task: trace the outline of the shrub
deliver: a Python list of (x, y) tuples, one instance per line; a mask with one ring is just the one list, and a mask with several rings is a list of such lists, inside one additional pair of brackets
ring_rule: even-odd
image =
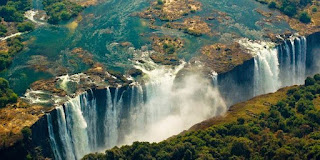
[(9, 103), (15, 103), (17, 101), (18, 97), (9, 87), (9, 83), (6, 79), (2, 78), (0, 78), (0, 108), (4, 107)]
[(272, 1), (268, 4), (269, 9), (270, 8), (273, 9), (277, 7), (277, 6), (276, 2)]
[(0, 36), (4, 36), (7, 31), (7, 29), (4, 25), (0, 24)]
[(320, 81), (320, 74), (316, 74), (315, 76), (314, 74), (314, 78), (316, 81)]
[(31, 138), (32, 132), (30, 128), (26, 126), (21, 130), (21, 134), (22, 133), (24, 139), (28, 139)]
[(308, 77), (307, 78), (305, 81), (305, 85), (308, 86), (314, 85), (316, 81), (315, 80), (314, 78)]
[(157, 0), (157, 4), (159, 5), (163, 5), (164, 4), (163, 0)]
[(69, 1), (63, 0), (57, 0), (53, 1), (49, 0), (44, 0), (43, 3), (45, 7), (44, 8), (47, 13), (49, 16), (48, 23), (55, 24), (57, 24), (62, 21), (66, 21), (78, 15), (83, 9), (84, 8), (75, 3)]
[(18, 31), (20, 32), (33, 31), (35, 27), (33, 23), (29, 22), (21, 22), (23, 23), (19, 23), (17, 26)]
[(237, 120), (238, 124), (242, 124), (241, 125), (245, 123), (245, 119), (243, 118), (238, 118)]
[(315, 7), (313, 7), (312, 10), (312, 12), (317, 12), (317, 8)]
[(0, 17), (5, 18), (3, 19), (7, 22), (22, 22), (24, 18), (22, 13), (21, 13), (13, 6), (5, 5), (7, 6), (0, 7)]
[(299, 16), (299, 20), (304, 23), (310, 23), (311, 22), (311, 18), (309, 14), (306, 12), (302, 12)]
[(249, 158), (251, 153), (250, 144), (250, 140), (249, 140), (245, 138), (237, 138), (233, 143), (231, 149), (231, 154), (234, 155), (238, 156), (242, 156), (246, 158)]
[(282, 9), (283, 13), (291, 17), (294, 17), (292, 16), (296, 15), (297, 11), (297, 7), (293, 5), (289, 5), (287, 6), (286, 6)]

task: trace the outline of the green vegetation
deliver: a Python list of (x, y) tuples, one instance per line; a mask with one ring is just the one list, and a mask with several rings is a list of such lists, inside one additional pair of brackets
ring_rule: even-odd
[(23, 22), (17, 25), (17, 27), (18, 31), (21, 32), (29, 31), (33, 31), (35, 27), (33, 23), (29, 22)]
[(17, 100), (18, 96), (9, 88), (9, 84), (8, 81), (3, 78), (0, 78), (0, 108), (4, 107), (9, 103), (13, 103), (17, 102)]
[(306, 12), (302, 12), (301, 14), (300, 12), (299, 19), (300, 21), (304, 23), (310, 23), (311, 22), (311, 18), (309, 14)]
[[(311, 4), (312, 4), (312, 0), (270, 0), (255, 0), (261, 3), (268, 4), (268, 7), (272, 9), (278, 9), (283, 13), (289, 16), (289, 17), (293, 17), (298, 18), (301, 22), (306, 23), (310, 23), (311, 21), (311, 19), (307, 12), (303, 12), (305, 8), (306, 7)], [(298, 14), (299, 13), (301, 14)]]
[(71, 2), (67, 0), (44, 0), (43, 3), (45, 7), (45, 10), (49, 16), (48, 23), (54, 24), (58, 24), (59, 22), (68, 20), (78, 15), (83, 9), (84, 8), (75, 3)]
[(172, 44), (165, 43), (163, 46), (164, 52), (168, 54), (173, 54), (174, 53), (176, 49), (174, 45)]
[(7, 29), (4, 25), (0, 24), (0, 36), (6, 35), (4, 34), (7, 33)]
[(268, 7), (273, 9), (274, 8), (278, 7), (277, 6), (277, 4), (273, 1), (269, 3)]
[(24, 15), (23, 17), (24, 12), (30, 9), (31, 5), (31, 0), (7, 0), (9, 1), (4, 1), (0, 3), (0, 17), (4, 19), (4, 21), (9, 22), (22, 22), (24, 19)]
[(30, 139), (32, 134), (32, 131), (29, 127), (25, 126), (21, 131), (22, 134), (24, 139)]
[(314, 13), (318, 11), (319, 10), (315, 7), (313, 7), (312, 9), (312, 13), (313, 11)]
[(157, 0), (157, 4), (159, 5), (163, 5), (164, 4), (163, 0)]
[(9, 51), (7, 52), (0, 52), (0, 71), (2, 71), (8, 67), (11, 63), (13, 58), (18, 52), (22, 50), (24, 46), (21, 41), (22, 41), (22, 38), (18, 36), (17, 37), (11, 38), (7, 40), (7, 44), (9, 48)]
[(308, 77), (305, 82), (304, 86), (295, 87), (288, 90), (286, 96), (274, 105), (269, 106), (268, 112), (263, 112), (258, 115), (245, 119), (240, 117), (235, 121), (230, 121), (212, 126), (204, 130), (194, 131), (190, 131), (159, 143), (135, 142), (130, 146), (116, 147), (106, 151), (104, 154), (98, 153), (86, 155), (83, 160), (104, 159), (112, 160), (119, 159), (176, 159), (257, 159), (320, 159), (320, 106), (316, 105), (320, 98), (320, 75), (318, 74), (312, 78)]

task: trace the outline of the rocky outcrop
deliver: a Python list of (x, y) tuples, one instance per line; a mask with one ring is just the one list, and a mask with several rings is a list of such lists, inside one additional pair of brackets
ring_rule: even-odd
[(193, 59), (191, 62), (194, 62), (198, 60), (204, 63), (205, 67), (206, 65), (207, 72), (211, 72), (214, 71), (218, 73), (218, 74), (227, 72), (231, 70), (237, 66), (241, 65), (246, 61), (250, 60), (253, 56), (250, 54), (243, 48), (237, 43), (236, 42), (234, 43), (229, 45), (218, 43), (202, 47), (200, 56)]
[(188, 34), (196, 36), (200, 36), (204, 34), (209, 34), (210, 36), (211, 29), (207, 23), (205, 21), (201, 20), (201, 18), (197, 16), (191, 18), (187, 18), (183, 20), (185, 21), (181, 23), (179, 22), (175, 22), (167, 23), (165, 26), (169, 28), (172, 28), (181, 30)]
[(150, 58), (156, 63), (158, 63), (164, 65), (178, 65), (180, 64), (177, 52), (184, 47), (184, 41), (179, 38), (174, 38), (169, 36), (157, 37), (159, 36), (154, 36), (150, 39), (152, 39), (152, 49), (157, 52), (155, 52), (150, 55)]
[(140, 13), (139, 14), (140, 17), (148, 19), (154, 19), (158, 18), (162, 20), (167, 20), (171, 21), (180, 19), (184, 16), (201, 9), (201, 3), (194, 0), (159, 0), (152, 2), (151, 6), (146, 10)]

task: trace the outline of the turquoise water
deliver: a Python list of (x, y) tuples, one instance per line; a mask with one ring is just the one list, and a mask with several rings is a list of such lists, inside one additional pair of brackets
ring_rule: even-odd
[[(102, 63), (108, 68), (120, 71), (124, 71), (132, 66), (128, 59), (132, 58), (132, 52), (128, 52), (128, 47), (122, 47), (117, 43), (126, 42), (130, 42), (134, 48), (139, 50), (143, 46), (148, 46), (150, 50), (150, 37), (153, 35), (171, 35), (185, 40), (185, 46), (180, 52), (179, 57), (187, 60), (199, 53), (199, 49), (203, 46), (217, 42), (221, 42), (225, 43), (234, 41), (230, 34), (235, 34), (239, 37), (247, 37), (251, 39), (263, 39), (264, 28), (270, 30), (276, 33), (280, 33), (289, 28), (288, 24), (281, 22), (267, 24), (263, 27), (259, 25), (264, 17), (254, 11), (257, 8), (261, 8), (266, 11), (269, 11), (266, 7), (252, 0), (199, 0), (202, 4), (202, 10), (194, 14), (188, 15), (188, 17), (197, 16), (209, 16), (213, 9), (225, 12), (232, 18), (225, 23), (219, 23), (215, 20), (206, 22), (210, 24), (213, 31), (220, 32), (215, 36), (207, 36), (195, 37), (173, 29), (169, 29), (153, 30), (148, 28), (148, 25), (144, 25), (147, 21), (131, 15), (134, 13), (141, 11), (149, 6), (151, 0), (108, 0), (96, 6), (92, 6), (85, 9), (82, 14), (83, 19), (77, 28), (73, 31), (69, 29), (64, 25), (56, 26), (46, 25), (40, 27), (31, 33), (24, 35), (24, 40), (32, 40), (23, 51), (16, 56), (11, 67), (5, 72), (1, 74), (8, 78), (14, 90), (21, 95), (22, 95), (32, 82), (44, 78), (49, 78), (59, 74), (58, 68), (66, 68), (69, 74), (76, 73), (86, 70), (89, 66), (69, 54), (73, 48), (80, 47), (92, 53), (95, 61)], [(40, 55), (46, 58), (48, 62), (47, 68), (51, 72), (34, 71), (30, 66), (31, 61), (37, 59), (34, 55)], [(77, 61), (71, 65), (70, 60)], [(158, 22), (163, 25), (166, 22)], [(44, 63), (41, 59), (39, 63)]]

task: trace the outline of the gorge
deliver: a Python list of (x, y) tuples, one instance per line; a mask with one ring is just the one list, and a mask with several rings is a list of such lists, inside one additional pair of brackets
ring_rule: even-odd
[[(246, 102), (280, 90), (276, 95), (286, 96), (287, 86), (303, 85), (306, 78), (320, 72), (318, 57), (320, 50), (320, 32), (317, 17), (319, 5), (315, 1), (299, 9), (308, 11), (313, 20), (307, 24), (298, 21), (299, 12), (295, 18), (284, 15), (278, 5), (286, 5), (275, 0), (279, 10), (252, 0), (156, 0), (33, 0), (31, 6), (26, 6), (22, 12), (17, 10), (18, 0), (9, 0), (4, 4), (0, 2), (0, 10), (13, 4), (17, 12), (24, 18), (22, 22), (6, 22), (5, 18), (0, 22), (10, 29), (0, 39), (0, 58), (7, 58), (6, 65), (0, 73), (7, 87), (17, 94), (17, 100), (0, 109), (0, 159), (36, 159), (77, 160), (97, 151), (97, 155), (116, 146), (127, 149), (139, 143), (163, 144), (167, 140), (188, 135), (198, 125), (207, 120), (226, 117), (234, 110), (233, 106), (240, 106)], [(267, 109), (251, 105), (257, 110), (261, 110), (262, 114), (255, 114), (245, 108), (239, 113), (251, 116), (260, 120), (264, 113), (269, 115)], [(14, 28), (25, 24), (33, 24), (32, 30), (21, 32)], [(231, 125), (245, 123), (240, 115), (234, 114), (240, 120)], [(272, 108), (274, 104), (267, 101), (261, 103), (265, 106)], [(205, 141), (212, 143), (221, 141), (222, 137)], [(183, 156), (190, 156), (190, 152), (186, 151)], [(308, 97), (313, 100), (318, 93)], [(210, 154), (216, 154), (210, 148)], [(277, 102), (283, 97), (276, 97)]]
[(141, 141), (158, 142), (189, 128), (194, 124), (208, 118), (225, 113), (228, 107), (238, 102), (246, 100), (258, 95), (273, 92), (284, 86), (289, 86), (303, 83), (306, 76), (316, 73), (318, 69), (313, 58), (316, 54), (318, 41), (315, 34), (308, 37), (295, 37), (276, 46), (269, 46), (263, 43), (253, 42), (247, 42), (249, 50), (255, 54), (254, 58), (237, 67), (232, 71), (220, 74), (211, 81), (193, 73), (185, 76), (183, 80), (175, 83), (176, 74), (183, 68), (185, 62), (173, 69), (158, 65), (150, 61), (146, 64), (139, 64), (135, 66), (148, 75), (149, 81), (144, 84), (135, 83), (127, 87), (121, 87), (89, 90), (65, 103), (46, 115), (48, 132), (45, 136), (49, 139), (51, 150), (51, 155), (56, 159), (79, 159), (88, 153), (95, 152), (118, 145), (129, 144), (135, 141)]

